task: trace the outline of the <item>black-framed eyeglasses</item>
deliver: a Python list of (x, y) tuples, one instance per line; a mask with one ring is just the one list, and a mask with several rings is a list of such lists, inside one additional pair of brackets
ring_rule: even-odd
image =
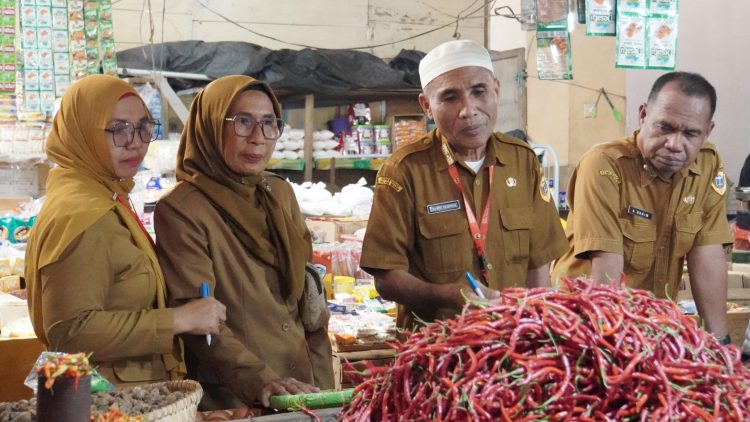
[(232, 117), (225, 118), (225, 121), (233, 121), (234, 131), (237, 136), (246, 137), (251, 135), (255, 129), (256, 125), (260, 126), (263, 136), (266, 140), (273, 141), (277, 140), (282, 134), (284, 127), (284, 121), (279, 118), (264, 117), (258, 120), (247, 114), (239, 113)]
[(157, 130), (162, 124), (157, 120), (142, 120), (139, 126), (135, 126), (133, 123), (124, 121), (116, 123), (112, 127), (103, 129), (112, 135), (113, 144), (117, 147), (127, 147), (132, 143), (136, 132), (138, 132), (141, 142), (145, 143), (149, 143), (155, 140), (159, 131)]

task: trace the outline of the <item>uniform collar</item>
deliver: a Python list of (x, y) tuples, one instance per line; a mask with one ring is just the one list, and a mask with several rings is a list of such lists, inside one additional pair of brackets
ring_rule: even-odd
[[(498, 146), (497, 136), (494, 134), (488, 138), (485, 154), (485, 159), (482, 168), (487, 167), (491, 164), (496, 164), (503, 165), (505, 164), (501, 158)], [(435, 144), (433, 150), (436, 156), (438, 170), (447, 170), (449, 165), (441, 149), (442, 142), (447, 142), (447, 139), (437, 128), (433, 134), (432, 141)], [(454, 158), (459, 165), (467, 169), (469, 168), (460, 157), (456, 154), (454, 149), (450, 148)]]

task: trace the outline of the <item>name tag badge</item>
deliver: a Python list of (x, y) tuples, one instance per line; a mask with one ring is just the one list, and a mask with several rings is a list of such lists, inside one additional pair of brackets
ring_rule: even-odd
[(459, 210), (461, 209), (459, 200), (449, 201), (440, 203), (432, 204), (426, 206), (427, 208), (428, 214), (432, 214), (441, 213), (452, 211)]
[(632, 206), (633, 205), (629, 205), (627, 209), (627, 213), (630, 215), (641, 217), (650, 220), (652, 217), (652, 213), (637, 208)]

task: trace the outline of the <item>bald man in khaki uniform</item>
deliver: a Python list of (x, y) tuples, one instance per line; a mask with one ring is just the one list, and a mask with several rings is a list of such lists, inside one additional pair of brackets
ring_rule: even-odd
[(607, 283), (625, 273), (627, 286), (652, 291), (656, 296), (675, 298), (686, 255), (693, 293), (699, 312), (706, 322), (706, 329), (728, 342), (725, 309), (727, 290), (727, 269), (724, 263), (723, 244), (732, 243), (725, 207), (726, 180), (722, 163), (714, 145), (706, 141), (714, 125), (712, 119), (717, 97), (713, 87), (699, 75), (673, 71), (659, 78), (652, 89), (648, 102), (640, 107), (640, 129), (631, 137), (598, 145), (585, 154), (572, 176), (568, 193), (568, 201), (571, 208), (567, 229), (570, 248), (553, 269), (553, 277), (590, 275), (598, 282)]
[[(360, 265), (375, 276), (376, 285), (382, 297), (399, 302), (399, 325), (412, 327), (412, 312), (425, 321), (448, 317), (459, 311), (467, 296), (476, 299), (464, 277), (465, 272), (471, 272), (481, 284), (482, 293), (488, 298), (496, 297), (501, 288), (549, 285), (549, 262), (563, 254), (567, 245), (548, 187), (535, 154), (527, 144), (512, 137), (492, 132), (496, 121), (499, 84), (493, 75), (488, 53), (484, 48), (470, 41), (454, 41), (439, 46), (425, 57), (419, 67), (424, 91), (420, 96), (420, 102), (427, 115), (436, 121), (438, 128), (417, 142), (398, 151), (384, 164), (377, 177), (374, 202), (364, 242)], [(476, 219), (476, 233), (470, 229), (470, 215)]]

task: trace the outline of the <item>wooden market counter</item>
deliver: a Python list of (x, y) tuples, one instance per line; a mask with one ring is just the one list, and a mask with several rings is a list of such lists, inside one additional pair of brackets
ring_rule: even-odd
[(24, 385), (24, 381), (39, 355), (44, 349), (42, 343), (35, 337), (28, 337), (24, 338), (6, 338), (0, 339), (0, 381), (0, 402), (18, 401), (19, 400), (32, 398), (32, 390)]

